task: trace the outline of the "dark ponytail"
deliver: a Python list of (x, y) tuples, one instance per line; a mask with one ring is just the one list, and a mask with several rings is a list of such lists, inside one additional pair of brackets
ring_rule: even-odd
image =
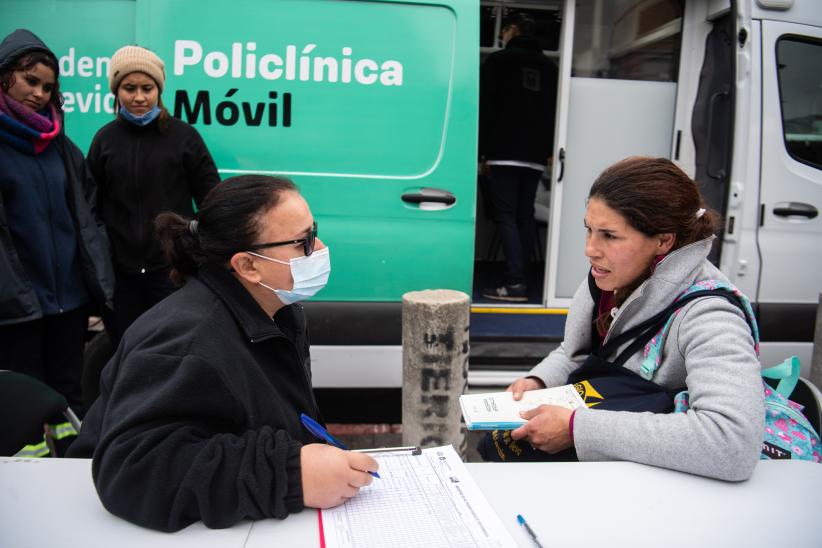
[[(716, 231), (720, 223), (720, 215), (706, 205), (694, 181), (670, 160), (665, 158), (639, 157), (629, 157), (605, 169), (590, 188), (589, 199), (597, 198), (622, 215), (632, 227), (649, 237), (665, 233), (673, 233), (676, 238), (672, 251), (689, 244), (709, 237)], [(696, 213), (701, 209), (706, 209), (700, 216)]]
[(256, 243), (261, 229), (260, 217), (279, 203), (281, 195), (288, 191), (297, 192), (297, 188), (289, 179), (260, 175), (243, 175), (224, 180), (212, 189), (204, 199), (196, 220), (187, 219), (175, 213), (169, 212), (159, 214), (155, 220), (155, 231), (167, 260), (172, 268), (171, 277), (175, 284), (182, 285), (190, 276), (195, 276), (199, 267), (209, 264), (222, 264), (227, 262), (233, 254), (247, 248)]
[(157, 238), (159, 239), (164, 254), (167, 260), (172, 267), (171, 276), (172, 281), (178, 286), (182, 285), (188, 277), (194, 275), (203, 256), (196, 233), (188, 228), (197, 221), (188, 220), (176, 213), (170, 212), (165, 212), (158, 215), (154, 221)]

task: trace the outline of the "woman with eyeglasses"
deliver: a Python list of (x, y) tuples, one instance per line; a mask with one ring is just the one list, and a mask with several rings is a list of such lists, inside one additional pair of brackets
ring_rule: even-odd
[(85, 167), (82, 153), (64, 132), (57, 56), (37, 36), (25, 29), (17, 29), (0, 42), (0, 369), (10, 369), (38, 378), (65, 396), (73, 410), (82, 416), (84, 410), (81, 383), (84, 345), (88, 322), (88, 306), (94, 302), (101, 304), (112, 299), (113, 275), (104, 232), (95, 215), (95, 186)]
[(93, 457), (93, 477), (102, 502), (110, 512), (139, 525), (165, 531), (176, 531), (200, 519), (211, 528), (228, 527), (243, 519), (283, 518), (308, 506), (321, 508), (341, 504), (370, 482), (378, 465), (371, 457), (317, 443), (301, 424), (300, 413), (316, 418), (320, 416), (311, 386), (308, 331), (303, 307), (297, 303), (323, 289), (330, 273), (329, 250), (319, 238), (310, 208), (289, 180), (259, 175), (245, 175), (224, 180), (206, 196), (196, 221), (166, 212), (156, 220), (158, 237), (172, 266), (172, 276), (183, 287), (140, 317), (125, 335), (115, 356), (103, 372), (100, 398), (95, 402), (69, 455)]
[(191, 216), (204, 197), (220, 180), (215, 164), (203, 139), (195, 128), (169, 114), (161, 100), (166, 78), (164, 63), (154, 52), (139, 46), (129, 45), (121, 48), (112, 55), (109, 72), (109, 87), (115, 98), (116, 118), (97, 132), (88, 151), (87, 163), (97, 183), (99, 210), (108, 234), (116, 276), (113, 312), (104, 317), (107, 331), (115, 348), (124, 332), (136, 318), (172, 292), (175, 288), (169, 279), (169, 266), (154, 235), (152, 222), (160, 212), (169, 211)]

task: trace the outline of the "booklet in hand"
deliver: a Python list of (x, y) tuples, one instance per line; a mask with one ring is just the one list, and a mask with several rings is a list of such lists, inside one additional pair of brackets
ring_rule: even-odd
[(584, 406), (584, 402), (572, 384), (562, 386), (523, 392), (522, 400), (514, 401), (512, 392), (499, 392), (461, 395), (459, 401), (468, 430), (508, 430), (517, 428), (528, 422), (520, 417), (519, 412), (535, 408), (543, 404), (554, 405), (574, 409)]

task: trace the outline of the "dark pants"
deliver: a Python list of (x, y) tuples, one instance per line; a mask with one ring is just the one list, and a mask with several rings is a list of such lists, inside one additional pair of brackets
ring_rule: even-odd
[(83, 351), (88, 323), (88, 309), (84, 306), (78, 309), (54, 315), (48, 315), (36, 320), (15, 324), (0, 326), (0, 369), (6, 369), (29, 375), (42, 381), (66, 397), (70, 406), (77, 415), (83, 417), (85, 410), (83, 403), (81, 379), (83, 366)]
[(142, 273), (127, 273), (116, 271), (116, 282), (113, 302), (114, 310), (105, 312), (103, 317), (106, 328), (112, 343), (112, 348), (116, 350), (122, 337), (126, 330), (139, 316), (169, 295), (176, 289), (169, 277), (169, 270), (161, 270)]
[(534, 215), (534, 202), (541, 172), (534, 169), (522, 167), (491, 165), (489, 169), (489, 192), (494, 210), (494, 220), (501, 240), (506, 261), (506, 285), (526, 284), (528, 258), (535, 244), (536, 226)]

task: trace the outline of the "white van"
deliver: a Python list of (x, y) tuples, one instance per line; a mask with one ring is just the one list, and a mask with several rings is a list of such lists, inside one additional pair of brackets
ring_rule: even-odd
[[(557, 342), (562, 336), (562, 317), (589, 265), (582, 253), (584, 202), (591, 184), (602, 169), (629, 155), (651, 155), (671, 158), (696, 179), (710, 204), (724, 215), (724, 227), (711, 258), (756, 305), (762, 337), (762, 363), (771, 365), (794, 353), (801, 357), (803, 376), (809, 375), (816, 308), (822, 285), (822, 92), (822, 10), (816, 1), (584, 0), (533, 2), (481, 1), (482, 55), (496, 50), (501, 18), (515, 11), (528, 13), (543, 31), (545, 54), (557, 60), (560, 76), (548, 215), (541, 197), (536, 218), (544, 220), (544, 264), (535, 253), (532, 275), (542, 293), (529, 295), (529, 304), (518, 306), (473, 302), (472, 343), (479, 367), (473, 367), (469, 380), (474, 384), (503, 385), (518, 374), (515, 370), (505, 373), (505, 364), (533, 362), (551, 344), (549, 339), (524, 360), (514, 351), (500, 359), (492, 350), (506, 334), (528, 331), (526, 325), (542, 322), (540, 332)], [(478, 207), (476, 288), (496, 256), (493, 226)], [(511, 316), (509, 329), (494, 328), (505, 323), (505, 316)], [(486, 343), (475, 325), (486, 331)]]

